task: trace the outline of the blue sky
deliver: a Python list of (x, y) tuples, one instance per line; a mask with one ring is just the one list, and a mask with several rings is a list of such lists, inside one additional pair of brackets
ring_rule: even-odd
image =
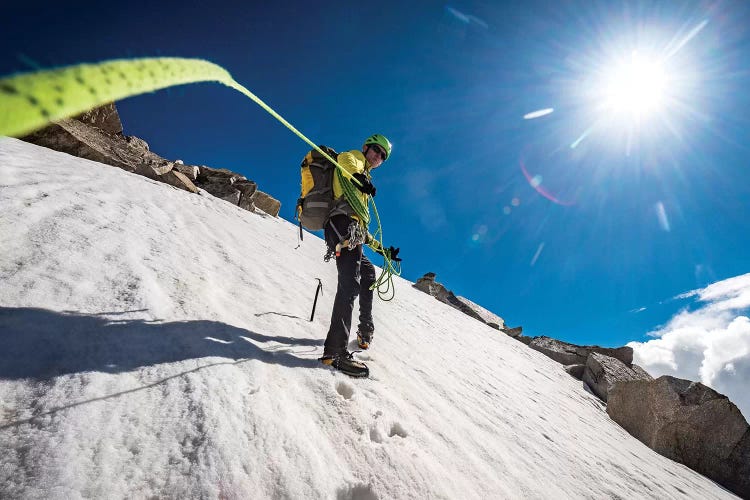
[[(341, 150), (358, 148), (367, 135), (385, 133), (395, 145), (392, 157), (374, 176), (386, 244), (402, 247), (403, 276), (411, 281), (432, 270), (447, 287), (499, 314), (510, 326), (523, 325), (527, 335), (548, 335), (581, 344), (622, 345), (664, 325), (691, 300), (673, 297), (750, 271), (748, 199), (750, 51), (750, 6), (740, 0), (711, 2), (454, 2), (382, 2), (353, 5), (349, 2), (238, 2), (120, 3), (77, 2), (78, 7), (6, 6), (2, 22), (0, 74), (122, 57), (173, 56), (205, 58), (221, 66), (314, 141)], [(138, 135), (163, 157), (241, 172), (283, 203), (281, 216), (291, 220), (299, 188), (298, 166), (308, 147), (251, 101), (218, 84), (196, 84), (131, 98), (117, 103), (127, 134)], [(661, 104), (637, 126), (628, 111), (601, 108), (599, 76), (613, 74), (618, 59), (635, 52), (660, 56), (668, 82)], [(539, 118), (523, 119), (525, 114), (550, 107), (555, 111)]]

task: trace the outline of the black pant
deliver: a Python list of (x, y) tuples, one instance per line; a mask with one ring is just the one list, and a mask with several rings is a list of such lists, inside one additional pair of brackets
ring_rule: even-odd
[[(360, 330), (370, 332), (374, 330), (372, 315), (373, 291), (369, 288), (376, 280), (376, 274), (374, 266), (363, 253), (362, 244), (352, 249), (342, 248), (340, 254), (336, 259), (336, 263), (338, 274), (338, 284), (332, 312), (330, 326), (325, 343), (324, 354), (331, 355), (343, 353), (347, 348), (355, 299), (358, 295), (360, 308), (359, 325)], [(344, 215), (333, 217), (325, 230), (326, 243), (333, 248), (339, 241), (339, 237), (329, 225), (333, 224), (341, 235), (346, 235), (348, 231), (348, 226), (352, 219)]]

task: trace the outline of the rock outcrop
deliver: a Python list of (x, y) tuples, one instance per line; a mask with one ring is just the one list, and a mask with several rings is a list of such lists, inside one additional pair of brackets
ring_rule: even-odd
[(82, 122), (93, 126), (109, 134), (123, 136), (123, 127), (118, 113), (114, 103), (109, 103), (80, 114), (76, 119)]
[(195, 193), (199, 192), (197, 188), (186, 176), (173, 171), (173, 163), (140, 146), (140, 144), (116, 134), (110, 134), (96, 127), (75, 119), (63, 119), (24, 138), (26, 141), (73, 155), (117, 167)]
[(651, 381), (644, 380), (617, 382), (609, 393), (607, 411), (610, 417), (638, 439), (657, 452), (713, 479), (741, 497), (750, 498), (750, 428), (738, 408), (725, 396), (699, 383), (668, 376), (663, 376)]
[(494, 328), (507, 333), (512, 336), (520, 335), (521, 327), (509, 329), (505, 326), (504, 320), (500, 317), (466, 298), (457, 296), (443, 285), (435, 280), (436, 274), (432, 272), (428, 272), (412, 286), (459, 310), (465, 314)]
[(542, 353), (560, 363), (564, 365), (581, 364), (586, 364), (590, 353), (594, 352), (618, 359), (629, 367), (632, 363), (633, 357), (633, 349), (626, 346), (618, 348), (607, 348), (596, 346), (579, 346), (545, 336), (539, 336), (533, 338), (529, 344), (530, 347)]
[[(281, 203), (269, 195), (257, 189), (257, 184), (241, 175), (226, 169), (215, 169), (204, 166), (199, 166), (195, 181), (196, 185), (213, 195), (237, 205), (244, 209), (252, 211), (260, 210), (273, 216), (277, 216), (280, 210)], [(179, 169), (184, 169), (188, 166), (182, 165)]]
[(232, 171), (186, 165), (180, 160), (174, 162), (167, 160), (152, 152), (145, 140), (132, 136), (123, 136), (123, 128), (114, 103), (110, 103), (73, 118), (60, 120), (23, 138), (27, 142), (120, 168), (176, 187), (194, 193), (199, 193), (199, 187), (211, 194), (251, 211), (260, 210), (277, 217), (280, 209), (280, 202), (267, 194), (258, 190), (255, 183)]
[(588, 386), (595, 395), (605, 402), (608, 400), (608, 393), (616, 383), (624, 381), (639, 380), (644, 380), (649, 381), (654, 379), (647, 372), (637, 365), (632, 364), (628, 366), (618, 359), (595, 352), (591, 352), (588, 357), (581, 378)]

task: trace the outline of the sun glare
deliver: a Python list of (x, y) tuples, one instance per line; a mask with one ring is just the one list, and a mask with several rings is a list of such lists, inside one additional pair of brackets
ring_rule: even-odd
[(612, 68), (605, 71), (601, 90), (603, 94), (603, 105), (606, 111), (614, 112), (619, 114), (623, 113), (632, 117), (639, 119), (660, 111), (664, 105), (667, 79), (664, 68), (656, 61), (641, 56), (634, 51), (629, 59), (615, 64)]

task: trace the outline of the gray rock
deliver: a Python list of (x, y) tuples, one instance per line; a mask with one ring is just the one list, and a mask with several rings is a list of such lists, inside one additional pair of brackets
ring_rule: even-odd
[(465, 314), (481, 322), (485, 323), (483, 317), (469, 305), (462, 300), (458, 297), (451, 291), (447, 291), (447, 295), (445, 297), (443, 301), (459, 310)]
[(456, 299), (466, 307), (472, 310), (482, 322), (493, 328), (500, 330), (505, 327), (504, 320), (492, 312), (464, 297), (460, 296), (456, 296)]
[(511, 337), (517, 337), (521, 335), (523, 330), (522, 326), (518, 326), (518, 327), (507, 328), (507, 327), (500, 328), (504, 333)]
[(257, 208), (274, 217), (277, 217), (280, 211), (281, 203), (277, 200), (268, 194), (259, 190), (257, 190), (253, 196), (253, 202)]
[(618, 359), (628, 366), (632, 365), (633, 353), (633, 349), (626, 346), (618, 348), (605, 348), (597, 346), (580, 346), (568, 343), (552, 338), (544, 336), (533, 337), (533, 339), (528, 346), (542, 353), (564, 365), (579, 364), (586, 364), (589, 354), (595, 352)]
[(235, 181), (232, 183), (232, 187), (233, 187), (241, 192), (243, 198), (252, 198), (255, 194), (257, 190), (257, 184), (254, 182), (243, 178)]
[(643, 380), (618, 382), (610, 389), (607, 407), (609, 416), (635, 437), (662, 455), (681, 463), (721, 484), (741, 497), (750, 498), (750, 427), (736, 406), (726, 397), (700, 383), (666, 376), (650, 381)]
[(436, 273), (428, 272), (413, 285), (413, 287), (430, 295), (442, 302), (452, 306), (467, 315), (497, 329), (505, 328), (503, 319), (469, 300), (462, 297), (457, 296), (440, 283), (435, 281)]
[(572, 365), (567, 365), (564, 367), (565, 371), (573, 377), (582, 381), (584, 372), (586, 365), (578, 364), (574, 364)]
[(235, 181), (232, 185), (235, 189), (239, 190), (241, 194), (238, 206), (246, 210), (255, 211), (256, 207), (254, 203), (253, 199), (257, 191), (257, 185), (255, 182), (244, 179), (240, 179)]
[(115, 103), (111, 102), (83, 113), (75, 118), (79, 121), (96, 127), (109, 134), (116, 135), (122, 135), (123, 131), (123, 127)]
[(525, 336), (521, 334), (513, 338), (526, 345), (529, 346), (532, 341), (534, 337)]
[(144, 140), (135, 136), (125, 136), (125, 140), (132, 146), (138, 149), (146, 151), (150, 151), (148, 143)]
[(241, 180), (245, 180), (247, 179), (243, 176), (227, 169), (216, 169), (205, 166), (200, 166), (197, 180), (199, 184), (217, 183), (220, 184), (232, 184), (236, 181)]
[(207, 183), (199, 186), (210, 194), (216, 197), (224, 200), (238, 206), (241, 196), (241, 192), (233, 187), (232, 184), (216, 183)]
[(192, 193), (198, 193), (198, 189), (189, 178), (180, 172), (176, 170), (172, 170), (163, 175), (159, 177), (159, 180), (166, 183), (178, 188), (188, 191)]
[(653, 377), (644, 369), (638, 365), (634, 364), (633, 363), (630, 367), (636, 375), (636, 380), (653, 380)]
[(582, 379), (589, 387), (596, 396), (606, 402), (608, 398), (608, 393), (614, 384), (621, 381), (640, 380), (652, 380), (654, 379), (641, 368), (636, 366), (638, 370), (633, 369), (627, 366), (621, 361), (615, 358), (594, 352), (592, 352), (588, 358), (583, 372)]
[(178, 171), (187, 177), (192, 181), (196, 181), (199, 173), (199, 166), (186, 165), (182, 163), (176, 163), (182, 160), (178, 160), (174, 162), (174, 170)]
[(435, 281), (436, 273), (429, 272), (417, 280), (413, 286), (415, 288), (440, 300), (440, 297), (446, 297), (448, 292), (446, 288), (441, 284)]
[(257, 209), (276, 217), (280, 211), (281, 203), (269, 195), (257, 189), (256, 183), (237, 173), (227, 169), (215, 169), (205, 166), (199, 166), (197, 175), (196, 185), (213, 195), (237, 205), (246, 210), (253, 211)]

